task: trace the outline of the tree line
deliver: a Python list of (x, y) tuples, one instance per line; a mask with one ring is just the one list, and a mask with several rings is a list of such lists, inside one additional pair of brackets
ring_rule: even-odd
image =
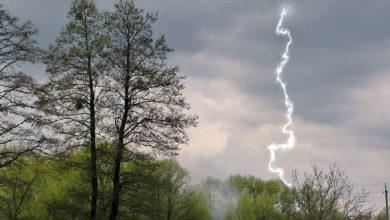
[[(330, 166), (328, 170), (322, 170), (315, 166), (300, 178), (293, 173), (293, 187), (289, 188), (280, 180), (264, 180), (251, 176), (233, 175), (224, 181), (208, 176), (199, 184), (191, 185), (189, 172), (172, 159), (157, 160), (145, 154), (137, 154), (125, 151), (122, 165), (121, 192), (118, 209), (118, 219), (134, 219), (147, 220), (151, 219), (194, 220), (222, 219), (229, 220), (266, 220), (270, 219), (283, 220), (348, 220), (352, 219), (367, 220), (385, 220), (385, 212), (373, 213), (367, 202), (367, 191), (356, 189), (346, 174), (335, 165)], [(31, 153), (24, 154), (19, 159), (0, 170), (0, 219), (38, 220), (43, 219), (62, 219), (67, 220), (88, 219), (90, 215), (90, 202), (91, 198), (89, 162), (90, 155), (88, 148), (80, 148), (70, 152), (58, 154), (52, 157)], [(98, 181), (97, 214), (96, 219), (109, 219), (112, 199), (113, 178), (112, 171), (114, 162), (112, 153), (116, 146), (108, 142), (100, 142), (97, 146), (97, 177)]]
[[(23, 156), (14, 163), (1, 170), (0, 183), (0, 219), (27, 219), (31, 220), (50, 219), (90, 219), (90, 203), (91, 197), (89, 163), (89, 154), (88, 149), (84, 148), (53, 158), (49, 158), (34, 154)], [(189, 184), (189, 175), (188, 171), (179, 166), (176, 161), (169, 159), (158, 161), (141, 154), (133, 154), (126, 152), (121, 174), (121, 194), (118, 209), (117, 219), (208, 219), (209, 215), (203, 195), (198, 191), (193, 190)], [(112, 200), (113, 177), (112, 172), (114, 165), (111, 153), (115, 146), (107, 143), (99, 143), (97, 147), (97, 163), (99, 190), (97, 201), (97, 214), (96, 219), (109, 219)]]
[[(289, 188), (279, 181), (274, 180), (266, 181), (249, 176), (232, 176), (224, 182), (210, 177), (197, 185), (190, 185), (190, 174), (173, 159), (179, 150), (179, 146), (187, 142), (186, 129), (197, 125), (197, 116), (193, 114), (183, 94), (185, 76), (179, 73), (179, 68), (167, 63), (167, 56), (174, 50), (168, 46), (165, 35), (155, 36), (152, 25), (157, 21), (157, 14), (136, 7), (132, 0), (117, 0), (112, 11), (98, 10), (94, 0), (72, 0), (66, 21), (54, 42), (45, 50), (38, 47), (36, 39), (38, 30), (30, 21), (20, 21), (0, 4), (0, 219), (160, 219), (323, 219), (367, 219), (374, 218), (370, 210), (365, 207), (367, 192), (356, 191), (347, 176), (334, 165), (327, 173), (315, 167), (300, 180), (295, 173), (293, 188)], [(42, 62), (46, 67), (47, 78), (46, 82), (38, 82), (30, 75), (17, 69), (20, 64)]]

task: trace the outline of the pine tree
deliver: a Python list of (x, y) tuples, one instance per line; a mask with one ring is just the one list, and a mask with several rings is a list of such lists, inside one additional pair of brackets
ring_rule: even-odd
[(116, 145), (116, 152), (114, 153), (113, 190), (110, 219), (113, 220), (117, 218), (120, 198), (121, 182), (121, 166), (124, 151), (171, 155), (176, 153), (179, 144), (187, 142), (186, 128), (195, 125), (196, 118), (189, 113), (189, 106), (181, 92), (184, 88), (182, 82), (184, 78), (178, 74), (178, 68), (170, 66), (166, 63), (167, 55), (172, 49), (167, 44), (164, 36), (153, 39), (152, 25), (157, 19), (155, 14), (147, 13), (135, 6), (132, 0), (121, 0), (116, 4), (114, 13), (107, 13), (105, 17), (106, 28), (111, 40), (109, 49), (108, 64), (110, 68), (106, 75), (108, 85), (105, 102), (107, 108), (108, 122), (106, 132)]
[(49, 81), (41, 88), (39, 105), (45, 110), (55, 134), (58, 134), (60, 146), (64, 146), (59, 150), (66, 150), (81, 146), (89, 147), (90, 151), (91, 198), (90, 211), (90, 219), (96, 219), (96, 213), (98, 190), (96, 159), (96, 148), (98, 128), (97, 124), (100, 120), (99, 107), (99, 98), (102, 91), (100, 88), (101, 84), (101, 75), (104, 68), (104, 60), (102, 56), (106, 43), (106, 39), (101, 30), (102, 24), (102, 15), (98, 12), (94, 0), (74, 0), (68, 15), (68, 22), (56, 40), (54, 44), (50, 46), (44, 58), (44, 62), (47, 66), (47, 70)]

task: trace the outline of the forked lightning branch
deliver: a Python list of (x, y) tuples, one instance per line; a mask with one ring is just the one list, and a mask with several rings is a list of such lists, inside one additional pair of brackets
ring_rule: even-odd
[(287, 41), (284, 52), (281, 57), (281, 60), (275, 71), (276, 76), (276, 80), (282, 89), (284, 97), (284, 104), (286, 108), (286, 112), (285, 116), (287, 121), (282, 128), (282, 132), (288, 136), (286, 142), (281, 144), (275, 143), (268, 146), (268, 150), (270, 151), (270, 160), (268, 166), (268, 168), (271, 172), (276, 173), (285, 184), (291, 187), (291, 183), (286, 180), (285, 175), (283, 168), (279, 167), (274, 167), (273, 165), (276, 159), (276, 155), (279, 151), (284, 150), (288, 150), (294, 148), (296, 140), (293, 130), (291, 129), (292, 121), (292, 115), (294, 110), (294, 106), (287, 92), (286, 84), (283, 80), (283, 75), (285, 66), (289, 61), (289, 48), (293, 41), (290, 31), (286, 28), (283, 27), (283, 22), (287, 11), (283, 8), (279, 21), (276, 27), (276, 34), (283, 37), (287, 38)]

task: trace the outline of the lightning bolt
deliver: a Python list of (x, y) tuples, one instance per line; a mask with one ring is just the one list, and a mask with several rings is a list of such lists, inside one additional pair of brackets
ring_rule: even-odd
[(294, 106), (288, 95), (286, 87), (286, 83), (283, 81), (282, 76), (284, 69), (286, 65), (289, 61), (289, 48), (293, 41), (290, 31), (282, 26), (287, 11), (283, 8), (279, 21), (276, 27), (276, 34), (283, 37), (287, 37), (288, 40), (286, 44), (284, 52), (281, 57), (282, 58), (280, 62), (275, 71), (276, 79), (283, 91), (284, 97), (284, 103), (286, 108), (286, 112), (285, 116), (287, 121), (282, 128), (282, 132), (288, 136), (288, 138), (286, 142), (282, 144), (272, 144), (267, 147), (270, 152), (270, 160), (268, 164), (268, 168), (272, 173), (276, 173), (280, 178), (287, 186), (291, 187), (291, 183), (286, 180), (284, 176), (284, 172), (283, 168), (274, 168), (273, 165), (276, 159), (276, 153), (281, 150), (288, 150), (294, 148), (296, 140), (294, 133), (290, 128), (292, 124), (292, 115), (294, 110)]

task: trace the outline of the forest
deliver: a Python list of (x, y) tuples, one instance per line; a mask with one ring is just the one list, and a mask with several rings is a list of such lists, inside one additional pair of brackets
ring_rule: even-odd
[[(331, 164), (327, 170), (323, 170), (314, 165), (302, 175), (291, 173), (292, 185), (291, 189), (279, 180), (263, 180), (254, 176), (232, 175), (224, 181), (210, 176), (197, 184), (191, 183), (191, 174), (176, 161), (180, 148), (188, 142), (187, 129), (197, 125), (197, 115), (192, 112), (184, 94), (185, 75), (180, 74), (179, 67), (168, 63), (168, 55), (173, 52), (164, 35), (156, 36), (153, 31), (153, 26), (157, 21), (157, 13), (138, 8), (132, 0), (118, 0), (112, 11), (99, 11), (94, 0), (73, 0), (69, 9), (65, 24), (57, 35), (57, 39), (44, 50), (37, 45), (37, 28), (29, 21), (22, 21), (0, 4), (0, 219), (20, 220), (49, 219), (71, 220), (92, 219), (146, 219), (190, 220), (225, 219), (233, 220), (288, 219), (321, 220), (332, 219), (385, 219), (384, 212), (377, 213), (368, 205), (368, 192), (355, 186), (346, 173), (337, 164)], [(46, 80), (40, 82), (26, 70), (19, 67), (29, 63), (40, 63), (46, 67)]]

